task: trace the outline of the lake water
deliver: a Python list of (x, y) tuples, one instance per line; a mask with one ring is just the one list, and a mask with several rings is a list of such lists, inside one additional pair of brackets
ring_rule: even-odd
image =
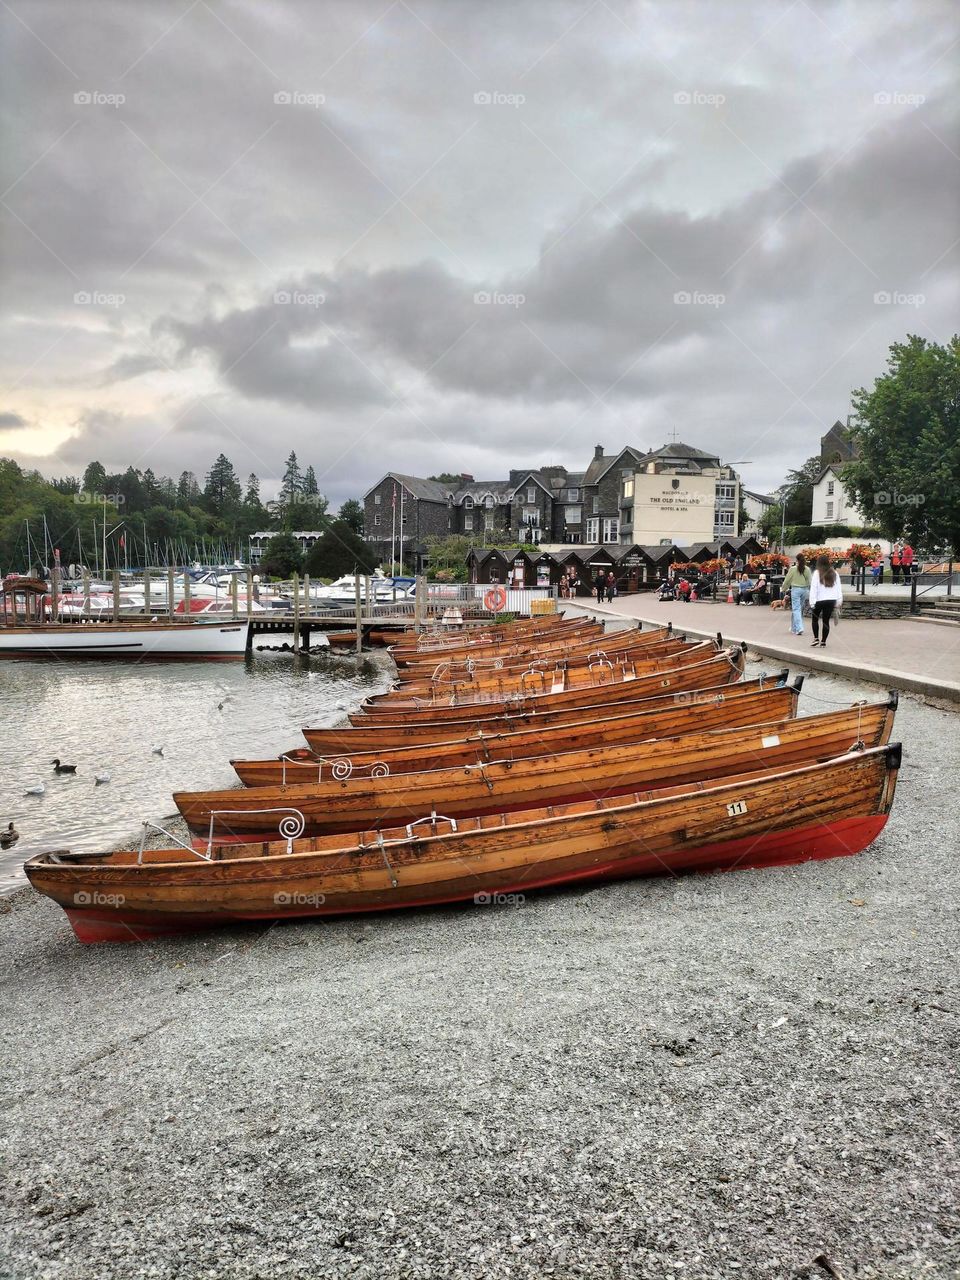
[[(237, 785), (230, 758), (263, 758), (303, 744), (301, 727), (333, 725), (367, 696), (389, 686), (388, 662), (329, 657), (307, 658), (277, 653), (255, 653), (244, 662), (179, 664), (0, 662), (0, 829), (13, 820), (21, 838), (12, 850), (0, 853), (0, 888), (24, 882), (20, 866), (28, 856), (47, 849), (64, 847), (93, 851), (139, 841), (142, 820), (159, 821), (176, 813), (170, 794), (181, 789), (210, 789)], [(55, 775), (52, 758), (78, 766), (76, 775)], [(47, 789), (42, 797), (24, 796), (25, 789), (42, 781)], [(111, 782), (95, 786), (97, 773), (110, 773)], [(163, 756), (152, 753), (153, 745), (163, 745)]]

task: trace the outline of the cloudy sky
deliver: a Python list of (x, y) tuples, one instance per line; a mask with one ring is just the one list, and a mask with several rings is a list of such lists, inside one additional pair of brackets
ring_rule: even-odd
[(820, 433), (850, 411), (849, 392), (881, 372), (889, 343), (912, 331), (942, 341), (957, 327), (960, 159), (955, 118), (959, 23), (953, 0), (634, 0), (376, 0), (1, 0), (4, 107), (0, 351), (0, 452), (51, 475), (78, 473), (92, 457), (108, 466), (203, 471), (222, 449), (243, 475), (256, 470), (269, 497), (292, 447), (335, 502), (365, 490), (387, 469), (503, 476), (509, 466), (586, 463), (595, 443), (657, 447), (673, 435), (741, 463), (747, 486), (767, 490), (817, 448)]

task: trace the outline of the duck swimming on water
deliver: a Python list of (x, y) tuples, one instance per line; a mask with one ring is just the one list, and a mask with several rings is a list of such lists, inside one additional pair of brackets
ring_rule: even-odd
[(10, 822), (6, 830), (0, 831), (0, 849), (7, 849), (13, 846), (19, 839), (19, 833), (16, 829), (13, 822)]
[(72, 774), (76, 773), (77, 766), (73, 765), (61, 764), (60, 758), (54, 758), (51, 763), (52, 763), (57, 774)]
[(41, 796), (45, 794), (45, 785), (42, 781), (26, 789), (24, 793), (27, 796)]

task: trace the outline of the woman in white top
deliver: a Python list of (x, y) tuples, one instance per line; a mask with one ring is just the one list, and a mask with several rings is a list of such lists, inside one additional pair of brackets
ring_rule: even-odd
[[(813, 646), (825, 647), (830, 629), (830, 621), (835, 609), (842, 604), (842, 589), (839, 576), (826, 555), (822, 555), (818, 558), (816, 568), (812, 575), (809, 598), (812, 611)], [(820, 633), (820, 625), (822, 621), (822, 639)]]

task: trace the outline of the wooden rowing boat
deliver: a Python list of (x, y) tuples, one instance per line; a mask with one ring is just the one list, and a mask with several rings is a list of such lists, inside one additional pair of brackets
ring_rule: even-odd
[(438, 648), (464, 639), (468, 640), (478, 637), (497, 639), (504, 637), (540, 633), (563, 629), (585, 619), (581, 617), (572, 617), (557, 613), (517, 618), (503, 622), (487, 619), (468, 620), (456, 626), (441, 624), (417, 633), (411, 629), (401, 638), (402, 645), (407, 648), (422, 649)]
[(489, 624), (436, 631), (415, 637), (408, 634), (399, 638), (390, 651), (395, 655), (404, 658), (422, 656), (477, 646), (503, 644), (572, 634), (585, 629), (597, 632), (602, 630), (603, 624), (587, 617), (564, 618), (561, 614), (541, 619), (531, 619), (509, 624)]
[(392, 775), (484, 762), (519, 759), (550, 751), (556, 753), (681, 735), (690, 732), (771, 722), (796, 717), (800, 685), (769, 684), (744, 697), (725, 697), (721, 694), (705, 703), (673, 702), (660, 710), (648, 709), (643, 701), (620, 714), (605, 714), (601, 718), (561, 721), (546, 731), (541, 727), (494, 732), (467, 732), (465, 736), (432, 743), (390, 748), (379, 744), (373, 749), (362, 750), (358, 741), (351, 745), (350, 736), (363, 733), (356, 729), (342, 731), (343, 746), (324, 756), (308, 750), (274, 759), (230, 761), (245, 786), (269, 786), (296, 785), (333, 777), (363, 776), (379, 765)]
[[(731, 666), (724, 661), (716, 676), (709, 672), (699, 678), (699, 684), (669, 689), (641, 689), (639, 697), (555, 704), (543, 699), (531, 699), (490, 709), (480, 708), (479, 714), (457, 721), (439, 721), (424, 713), (417, 719), (395, 717), (381, 723), (359, 713), (351, 713), (348, 724), (331, 728), (306, 728), (302, 731), (309, 745), (307, 749), (319, 755), (341, 754), (359, 750), (371, 751), (444, 741), (468, 733), (516, 732), (522, 728), (535, 728), (544, 733), (552, 732), (557, 726), (608, 716), (621, 716), (634, 709), (646, 712), (688, 705), (697, 707), (743, 696), (776, 685), (786, 684), (787, 670), (731, 684)], [(803, 685), (804, 676), (796, 676), (796, 686)], [(298, 755), (295, 747), (289, 755)]]
[(454, 698), (458, 701), (494, 700), (517, 696), (528, 690), (558, 692), (613, 682), (617, 675), (633, 677), (659, 671), (670, 671), (685, 665), (695, 665), (719, 650), (714, 640), (682, 645), (679, 651), (658, 656), (659, 646), (655, 646), (652, 655), (614, 654), (613, 658), (592, 657), (585, 667), (568, 667), (563, 660), (551, 660), (548, 664), (532, 663), (521, 673), (494, 671), (477, 677), (474, 681), (449, 686), (443, 683), (399, 687), (368, 699), (374, 705), (411, 704), (426, 698), (432, 700)]
[(577, 706), (638, 700), (650, 696), (696, 689), (727, 682), (733, 683), (741, 678), (745, 659), (741, 648), (736, 647), (692, 666), (681, 665), (668, 672), (625, 676), (615, 671), (611, 680), (584, 687), (548, 692), (527, 692), (509, 697), (435, 701), (427, 699), (387, 704), (368, 701), (355, 713), (350, 713), (351, 723), (367, 726), (428, 718), (437, 723), (469, 720), (496, 715), (503, 715), (514, 709), (538, 707), (549, 710)]
[(468, 901), (483, 905), (516, 900), (535, 890), (567, 883), (689, 871), (773, 866), (859, 853), (881, 833), (892, 807), (902, 750), (898, 743), (788, 770), (760, 770), (707, 784), (460, 821), (429, 818), (392, 831), (211, 848), (208, 857), (183, 847), (86, 855), (57, 851), (32, 857), (24, 867), (33, 886), (63, 906), (78, 939), (83, 942), (136, 941), (238, 921), (333, 915)]
[(556, 651), (569, 643), (584, 642), (604, 636), (604, 624), (590, 622), (577, 625), (562, 632), (555, 630), (545, 634), (507, 638), (502, 641), (480, 642), (434, 650), (398, 653), (392, 647), (390, 652), (398, 669), (417, 668), (430, 670), (442, 661), (459, 662), (470, 660), (476, 662), (482, 659), (491, 660), (508, 656), (517, 656), (533, 651)]
[(398, 667), (401, 680), (422, 679), (445, 669), (455, 671), (491, 669), (513, 663), (536, 659), (548, 660), (552, 657), (568, 657), (574, 654), (588, 654), (594, 650), (652, 648), (672, 640), (686, 640), (683, 636), (676, 635), (669, 626), (646, 631), (632, 628), (555, 638), (502, 646), (486, 654), (462, 653), (451, 655), (443, 654), (408, 662)]
[(600, 661), (617, 662), (627, 658), (646, 661), (689, 650), (692, 646), (681, 636), (654, 638), (655, 634), (626, 631), (592, 638), (585, 642), (567, 644), (549, 652), (532, 648), (521, 654), (475, 660), (467, 659), (454, 663), (445, 661), (426, 667), (406, 667), (397, 674), (401, 689), (422, 693), (441, 686), (448, 692), (453, 686), (480, 687), (499, 678), (510, 676), (517, 678), (526, 671), (538, 668), (548, 671), (551, 667), (562, 664), (565, 668), (588, 667)]
[(626, 744), (604, 745), (559, 754), (543, 750), (531, 757), (393, 775), (380, 763), (365, 774), (338, 778), (331, 769), (310, 784), (174, 793), (173, 801), (191, 831), (220, 837), (276, 833), (279, 812), (292, 810), (303, 816), (305, 835), (316, 835), (395, 825), (411, 815), (437, 810), (456, 818), (622, 794), (639, 789), (686, 784), (759, 768), (788, 768), (843, 754), (858, 742), (874, 748), (890, 740), (895, 710), (889, 702), (828, 712), (813, 716)]

